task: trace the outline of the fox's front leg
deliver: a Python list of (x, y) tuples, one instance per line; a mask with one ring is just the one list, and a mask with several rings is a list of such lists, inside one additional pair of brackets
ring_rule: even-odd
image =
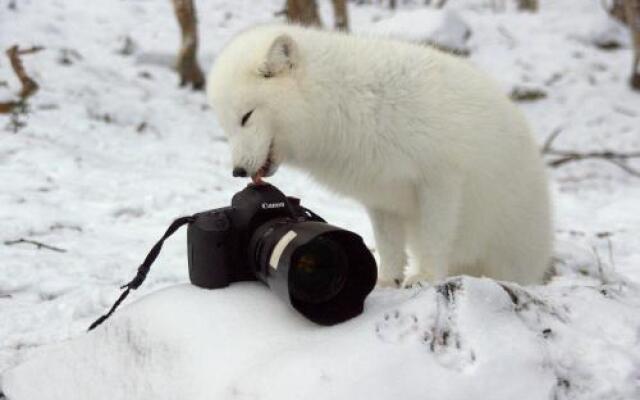
[(408, 272), (402, 286), (407, 287), (421, 281), (428, 281), (432, 282), (444, 279), (448, 274), (449, 265), (456, 233), (458, 227), (461, 204), (462, 186), (462, 179), (454, 176), (450, 176), (437, 182), (430, 182), (416, 188), (418, 204), (416, 217), (408, 222), (408, 235), (409, 247), (416, 262)]
[(404, 269), (407, 263), (407, 258), (405, 248), (405, 230), (403, 218), (393, 213), (376, 209), (368, 209), (374, 233), (377, 250), (379, 254), (380, 264), (378, 270), (378, 286), (385, 287), (399, 287), (403, 279), (403, 275)]

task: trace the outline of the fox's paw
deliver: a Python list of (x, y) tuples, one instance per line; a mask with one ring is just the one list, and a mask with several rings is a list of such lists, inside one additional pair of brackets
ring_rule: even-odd
[(423, 274), (419, 273), (421, 274), (416, 274), (406, 277), (402, 283), (402, 288), (423, 287), (427, 287), (431, 285), (429, 281), (433, 281), (433, 277), (427, 274)]
[(401, 284), (402, 280), (401, 278), (392, 278), (380, 277), (377, 282), (376, 287), (381, 288), (399, 288)]

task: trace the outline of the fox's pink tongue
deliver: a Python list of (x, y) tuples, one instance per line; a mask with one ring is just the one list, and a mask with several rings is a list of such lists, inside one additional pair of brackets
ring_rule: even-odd
[(272, 161), (271, 160), (271, 155), (269, 154), (264, 164), (259, 168), (255, 174), (251, 177), (254, 184), (267, 184), (262, 179), (268, 172), (271, 166)]
[(259, 185), (265, 184), (265, 183), (262, 179), (263, 175), (264, 177), (264, 172), (262, 168), (255, 174), (251, 178), (254, 184)]

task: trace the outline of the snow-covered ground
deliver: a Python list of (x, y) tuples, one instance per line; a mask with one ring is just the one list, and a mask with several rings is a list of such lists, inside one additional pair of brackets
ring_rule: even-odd
[[(208, 293), (182, 284), (130, 303), (161, 288), (187, 282), (185, 240), (182, 231), (167, 242), (147, 281), (105, 327), (87, 335), (85, 329), (119, 295), (117, 287), (131, 278), (137, 265), (174, 217), (225, 205), (247, 182), (231, 178), (227, 146), (202, 93), (177, 88), (177, 75), (169, 68), (180, 41), (169, 0), (136, 0), (109, 2), (16, 0), (14, 10), (8, 0), (0, 0), (0, 47), (42, 45), (45, 50), (22, 57), (27, 70), (40, 85), (25, 116), (0, 115), (0, 365), (1, 386), (10, 399), (197, 398), (342, 398), (640, 399), (640, 182), (611, 163), (585, 161), (550, 170), (554, 188), (560, 276), (546, 286), (522, 288), (489, 280), (463, 278), (420, 289), (374, 291), (363, 316), (336, 327), (322, 328), (307, 323), (257, 284), (244, 284)], [(516, 87), (543, 89), (547, 97), (522, 105), (541, 143), (557, 128), (563, 131), (553, 145), (559, 149), (640, 151), (640, 94), (630, 92), (626, 83), (632, 56), (628, 47), (606, 52), (590, 44), (596, 37), (626, 33), (610, 25), (596, 0), (542, 1), (539, 14), (494, 13), (481, 0), (448, 2), (473, 31), (466, 45), (472, 60), (490, 72), (509, 92)], [(234, 33), (255, 23), (272, 20), (284, 1), (199, 0), (201, 61), (207, 69), (219, 50)], [(329, 192), (296, 171), (283, 169), (270, 181), (333, 223), (357, 231), (373, 246), (371, 228), (360, 206)], [(378, 5), (350, 6), (353, 30), (370, 32), (375, 21), (383, 20), (389, 30), (391, 12)], [(6, 58), (0, 56), (0, 101), (10, 98), (20, 89)], [(23, 244), (5, 244), (20, 238), (35, 240), (65, 250), (60, 252)], [(329, 1), (320, 1), (325, 22), (330, 22)], [(133, 41), (133, 49), (123, 53), (127, 37)]]

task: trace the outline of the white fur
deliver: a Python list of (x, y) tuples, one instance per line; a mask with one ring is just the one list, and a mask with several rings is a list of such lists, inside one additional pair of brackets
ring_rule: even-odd
[[(432, 49), (398, 41), (359, 37), (292, 26), (262, 26), (240, 34), (220, 54), (208, 78), (209, 100), (230, 140), (234, 166), (243, 167), (254, 176), (270, 154), (274, 164), (286, 163), (306, 171), (327, 187), (360, 201), (369, 211), (379, 252), (381, 284), (404, 281), (408, 284), (422, 279), (435, 280), (459, 273), (527, 283), (539, 282), (549, 264), (552, 233), (548, 188), (543, 163), (523, 116), (494, 83), (467, 61)], [(242, 115), (254, 109), (247, 124), (241, 128)], [(403, 277), (403, 269), (407, 264), (407, 248), (413, 261)]]

